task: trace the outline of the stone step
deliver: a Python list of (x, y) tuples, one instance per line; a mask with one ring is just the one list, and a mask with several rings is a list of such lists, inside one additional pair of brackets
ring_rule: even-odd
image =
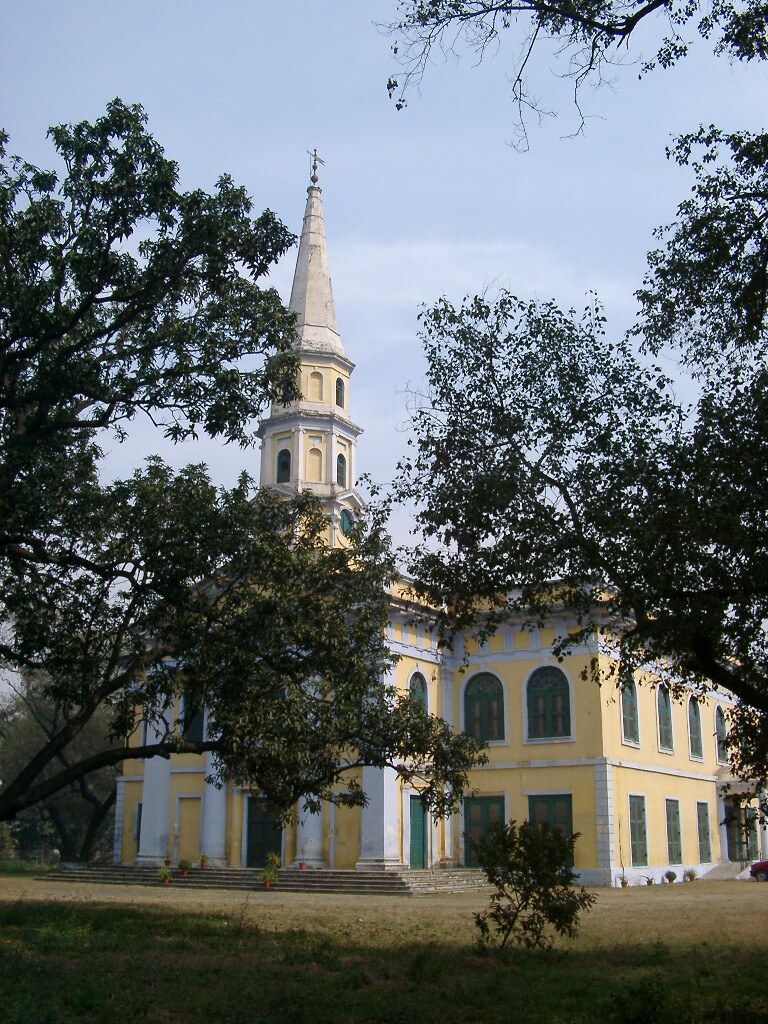
[[(293, 868), (282, 868), (271, 888), (285, 892), (415, 896), (441, 892), (456, 892), (486, 888), (485, 874), (476, 869), (437, 870), (363, 871), (328, 869), (303, 871)], [(48, 880), (127, 885), (160, 885), (156, 867), (111, 865), (64, 868), (44, 876)], [(258, 890), (263, 888), (258, 869), (212, 868), (193, 868), (188, 876), (183, 876), (177, 868), (171, 867), (173, 884), (186, 887), (216, 889)]]

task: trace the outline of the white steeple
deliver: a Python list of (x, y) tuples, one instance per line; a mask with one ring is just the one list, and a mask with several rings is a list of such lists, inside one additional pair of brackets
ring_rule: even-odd
[(361, 430), (350, 417), (350, 381), (354, 366), (344, 351), (337, 327), (326, 244), (320, 189), (317, 184), (317, 157), (315, 153), (289, 307), (297, 314), (295, 350), (299, 360), (299, 399), (287, 403), (273, 402), (269, 417), (260, 423), (261, 451), (261, 484), (289, 497), (303, 490), (312, 490), (321, 500), (329, 514), (329, 544), (344, 543), (343, 536), (352, 520), (363, 509), (363, 502), (355, 487), (356, 442)]
[(314, 352), (344, 356), (336, 321), (322, 211), (321, 190), (315, 183), (308, 187), (307, 201), (289, 306), (297, 315), (297, 351), (309, 353)]

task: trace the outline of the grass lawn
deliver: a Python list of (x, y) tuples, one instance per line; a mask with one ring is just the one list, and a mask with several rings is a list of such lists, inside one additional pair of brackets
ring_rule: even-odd
[(768, 1023), (768, 886), (750, 882), (696, 883), (602, 891), (576, 942), (562, 943), (554, 953), (501, 956), (477, 951), (472, 912), (484, 905), (478, 893), (413, 900), (180, 890), (54, 883), (8, 876), (0, 878), (0, 1023), (5, 1024), (91, 1024), (263, 1024), (379, 1022), (383, 1024), (480, 1024), (542, 1022), (628, 1024), (760, 1024)]

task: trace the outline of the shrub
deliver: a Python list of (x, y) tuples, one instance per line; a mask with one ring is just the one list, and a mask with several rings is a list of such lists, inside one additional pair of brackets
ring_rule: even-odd
[(676, 880), (677, 876), (676, 872), (672, 870), (667, 870), (664, 875), (668, 883), (672, 884)]
[(572, 887), (576, 877), (572, 869), (574, 846), (579, 834), (570, 837), (546, 823), (523, 821), (519, 826), (513, 821), (491, 827), (486, 836), (471, 843), (479, 863), (496, 890), (490, 899), (490, 909), (474, 915), (482, 942), (504, 946), (510, 938), (519, 945), (529, 948), (551, 948), (555, 934), (572, 938), (577, 934), (579, 913), (590, 909), (596, 897), (585, 890)]

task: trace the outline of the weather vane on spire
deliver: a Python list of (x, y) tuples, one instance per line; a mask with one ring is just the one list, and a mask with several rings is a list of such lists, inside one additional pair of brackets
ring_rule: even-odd
[(307, 151), (311, 158), (311, 172), (310, 179), (312, 184), (316, 185), (318, 181), (317, 171), (318, 165), (325, 166), (325, 161), (318, 156), (316, 149), (312, 151)]

